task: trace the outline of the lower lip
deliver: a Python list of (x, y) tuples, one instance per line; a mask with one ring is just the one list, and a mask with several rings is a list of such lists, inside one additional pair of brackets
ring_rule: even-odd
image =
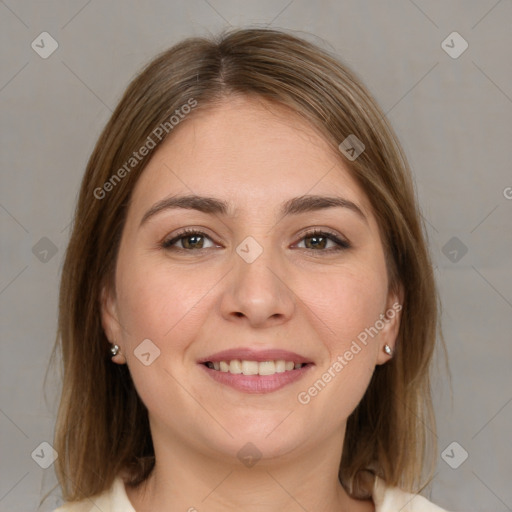
[(237, 390), (247, 393), (262, 394), (276, 391), (291, 383), (295, 382), (303, 377), (310, 369), (313, 365), (309, 364), (297, 369), (292, 370), (267, 376), (253, 375), (233, 374), (212, 369), (201, 363), (200, 365), (210, 377), (222, 384), (228, 385)]

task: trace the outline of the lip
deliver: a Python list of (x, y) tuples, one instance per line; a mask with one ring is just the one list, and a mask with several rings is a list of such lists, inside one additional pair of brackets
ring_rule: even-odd
[(312, 361), (296, 353), (284, 350), (276, 349), (256, 350), (249, 348), (238, 348), (236, 349), (230, 349), (215, 353), (198, 361), (201, 364), (205, 363), (209, 361), (212, 362), (229, 361), (237, 359), (240, 360), (247, 360), (260, 362), (276, 360), (280, 360), (291, 361), (304, 364), (308, 363), (312, 363)]
[(220, 383), (231, 387), (242, 392), (256, 394), (263, 394), (276, 391), (302, 378), (314, 365), (309, 364), (301, 368), (265, 376), (255, 375), (232, 374), (228, 372), (223, 372), (209, 368), (203, 364), (198, 364), (211, 378)]
[[(229, 386), (241, 392), (256, 394), (263, 394), (276, 391), (301, 379), (315, 365), (312, 361), (296, 353), (284, 350), (276, 349), (270, 349), (258, 351), (250, 348), (240, 348), (221, 351), (204, 358), (198, 361), (199, 366), (213, 379), (218, 383)], [(228, 372), (223, 372), (209, 368), (203, 363), (210, 362), (230, 361), (235, 359), (262, 362), (276, 360), (282, 360), (305, 364), (306, 365), (301, 368), (265, 376), (255, 375), (232, 374)]]

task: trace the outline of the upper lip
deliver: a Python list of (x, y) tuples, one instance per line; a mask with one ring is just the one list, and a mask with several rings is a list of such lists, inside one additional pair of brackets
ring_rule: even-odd
[(257, 350), (249, 348), (235, 348), (221, 351), (199, 360), (199, 363), (239, 360), (255, 361), (260, 362), (278, 360), (292, 361), (295, 363), (311, 363), (311, 360), (294, 352), (280, 349), (273, 349)]

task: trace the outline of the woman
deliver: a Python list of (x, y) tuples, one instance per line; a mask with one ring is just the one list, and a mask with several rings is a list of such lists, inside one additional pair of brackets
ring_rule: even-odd
[(276, 30), (250, 29), (233, 31), (215, 41), (196, 38), (183, 41), (155, 59), (131, 83), (94, 149), (83, 181), (62, 276), (58, 345), (62, 350), (64, 379), (54, 444), (59, 456), (55, 464), (66, 504), (59, 511), (259, 510), (372, 511), (442, 511), (416, 493), (425, 483), (423, 471), (436, 461), (428, 370), (438, 330), (436, 288), (408, 167), (399, 145), (379, 108), (355, 76), (333, 57), (307, 42)]

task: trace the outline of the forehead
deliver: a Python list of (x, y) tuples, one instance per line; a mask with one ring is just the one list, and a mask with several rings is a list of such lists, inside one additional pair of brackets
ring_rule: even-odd
[(234, 204), (238, 212), (251, 206), (268, 209), (288, 199), (308, 194), (338, 194), (349, 200), (357, 201), (363, 211), (368, 214), (371, 209), (365, 193), (351, 175), (340, 157), (322, 135), (306, 121), (286, 107), (249, 97), (225, 98), (221, 103), (202, 109), (198, 108), (175, 128), (154, 154), (138, 181), (132, 196), (132, 207), (142, 208), (173, 193), (194, 194), (222, 197)]

